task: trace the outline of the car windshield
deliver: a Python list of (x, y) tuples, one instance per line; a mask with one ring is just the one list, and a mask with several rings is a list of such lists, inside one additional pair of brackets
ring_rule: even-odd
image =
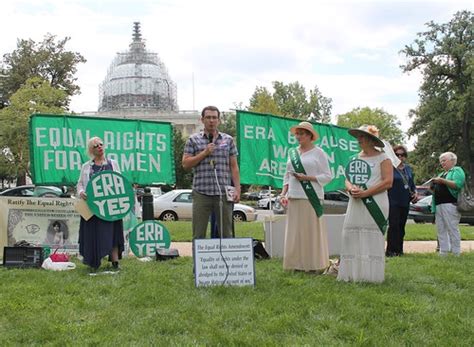
[(163, 194), (156, 198), (157, 199), (162, 199), (172, 196), (170, 195), (174, 195), (175, 193), (174, 191), (170, 191), (168, 192)]

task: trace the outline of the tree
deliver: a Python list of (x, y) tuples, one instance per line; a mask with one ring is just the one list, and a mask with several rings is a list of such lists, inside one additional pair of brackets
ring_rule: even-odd
[(310, 90), (310, 98), (309, 105), (312, 107), (309, 119), (312, 120), (327, 123), (331, 122), (332, 100), (331, 98), (324, 97), (317, 86), (315, 86), (314, 90)]
[(282, 113), (279, 108), (272, 96), (270, 92), (264, 87), (259, 87), (257, 86), (250, 100), (250, 106), (248, 107), (249, 111), (262, 113), (275, 114), (280, 114)]
[(418, 166), (417, 174), (424, 178), (432, 177), (439, 169), (438, 158), (441, 153), (448, 151), (456, 153), (458, 157), (458, 164), (469, 170), (470, 176), (474, 178), (474, 139), (473, 135), (474, 93), (474, 87), (472, 82), (474, 73), (474, 13), (467, 11), (463, 11), (455, 14), (451, 21), (441, 25), (431, 22), (427, 23), (428, 30), (417, 34), (418, 38), (411, 45), (407, 45), (403, 51), (407, 59), (407, 64), (401, 66), (404, 72), (421, 71), (423, 76), (423, 81), (419, 91), (420, 101), (416, 109), (410, 111), (410, 117), (414, 119), (408, 134), (418, 136), (413, 157)]
[(374, 125), (379, 129), (380, 137), (394, 145), (403, 143), (404, 137), (403, 133), (399, 128), (401, 124), (395, 115), (392, 115), (383, 110), (378, 108), (372, 109), (368, 107), (356, 108), (349, 112), (337, 116), (337, 125), (350, 128), (356, 128), (365, 124), (370, 125)]
[(322, 95), (317, 86), (307, 94), (305, 88), (298, 82), (287, 84), (275, 80), (273, 83), (273, 94), (264, 87), (256, 87), (256, 88), (250, 100), (249, 111), (279, 115), (299, 119), (309, 119), (320, 122), (329, 122), (332, 105), (332, 100)]
[[(70, 38), (66, 37), (57, 41), (55, 35), (46, 34), (42, 42), (38, 43), (30, 39), (26, 40), (22, 39), (17, 41), (17, 49), (10, 53), (4, 55), (0, 70), (0, 108), (9, 104), (9, 98), (30, 78), (35, 77), (39, 77), (49, 82), (51, 87), (60, 89), (65, 91), (68, 96), (70, 96), (80, 93), (80, 87), (74, 83), (78, 80), (74, 76), (77, 71), (77, 64), (86, 62), (86, 59), (80, 54), (76, 52), (67, 51), (65, 47)], [(70, 98), (63, 99), (64, 104), (54, 106), (68, 107)]]
[(236, 113), (231, 111), (232, 112), (221, 112), (221, 123), (219, 126), (219, 131), (222, 132), (226, 133), (233, 137), (235, 140), (236, 134)]
[(1, 148), (4, 153), (9, 153), (11, 158), (10, 165), (14, 167), (16, 173), (18, 185), (25, 184), (26, 180), (26, 174), (29, 174), (28, 164), (29, 162), (29, 147), (28, 124), (30, 115), (34, 113), (61, 114), (66, 112), (64, 108), (56, 105), (63, 105), (68, 97), (65, 91), (54, 88), (48, 82), (36, 77), (27, 80), (25, 85), (10, 97), (10, 105), (0, 110), (0, 122), (2, 126), (0, 133), (1, 143)]
[(5, 181), (10, 182), (15, 178), (14, 166), (11, 163), (11, 156), (8, 150), (6, 148), (2, 151), (0, 151), (0, 178), (2, 185), (1, 187), (3, 190)]
[(306, 91), (304, 87), (297, 82), (291, 83), (286, 86), (283, 82), (275, 81), (274, 80), (273, 85), (274, 91), (273, 98), (281, 111), (283, 115), (294, 118), (301, 119), (306, 119), (310, 116), (310, 111), (308, 105)]
[(175, 165), (176, 183), (176, 187), (181, 189), (186, 188), (191, 188), (192, 184), (192, 172), (184, 170), (181, 163), (185, 144), (186, 140), (183, 136), (180, 130), (173, 126), (174, 151), (175, 155)]

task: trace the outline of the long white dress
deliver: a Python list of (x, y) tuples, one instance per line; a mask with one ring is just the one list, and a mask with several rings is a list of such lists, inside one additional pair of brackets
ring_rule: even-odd
[[(288, 184), (288, 199), (289, 199), (286, 224), (283, 266), (284, 270), (291, 270), (314, 271), (323, 270), (329, 266), (329, 256), (326, 227), (324, 221), (324, 216), (318, 217), (306, 195), (300, 182), (294, 176), (288, 173), (294, 170), (290, 160), (287, 161), (287, 171), (284, 178), (284, 185)], [(304, 153), (299, 152), (301, 162), (305, 169), (307, 175), (316, 177), (317, 181), (310, 181), (321, 202), (324, 198), (323, 186), (330, 182), (332, 178), (327, 156), (323, 150), (316, 146), (314, 148)]]
[[(385, 240), (383, 235), (361, 199), (355, 199), (351, 197), (349, 202), (343, 227), (341, 254), (338, 275), (337, 279), (343, 281), (366, 282), (384, 282), (385, 255), (384, 252)], [(381, 163), (385, 160), (389, 160), (386, 154), (382, 152), (374, 157), (358, 157), (367, 162), (371, 169), (371, 176), (366, 185), (370, 187), (381, 181)], [(388, 218), (389, 208), (389, 203), (387, 190), (373, 196), (385, 217)]]

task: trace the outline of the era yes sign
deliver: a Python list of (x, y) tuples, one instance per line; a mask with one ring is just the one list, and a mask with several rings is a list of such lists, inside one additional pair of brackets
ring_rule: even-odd
[(102, 219), (109, 221), (114, 221), (123, 219), (128, 212), (133, 208), (135, 199), (134, 198), (134, 192), (132, 186), (124, 176), (117, 172), (106, 170), (108, 171), (103, 171), (93, 176), (88, 183), (86, 190), (88, 206), (95, 215)]

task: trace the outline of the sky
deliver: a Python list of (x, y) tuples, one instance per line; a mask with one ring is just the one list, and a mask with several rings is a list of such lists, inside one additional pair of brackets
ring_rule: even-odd
[(72, 98), (71, 109), (76, 112), (97, 111), (99, 98), (99, 84), (103, 81), (116, 53), (126, 51), (132, 39), (133, 22), (139, 21), (147, 50), (158, 53), (178, 87), (178, 105), (180, 110), (199, 110), (210, 104), (225, 110), (235, 109), (237, 105), (247, 106), (256, 86), (271, 88), (273, 80), (287, 83), (300, 82), (308, 91), (316, 86), (324, 96), (332, 98), (332, 114), (334, 124), (338, 114), (346, 113), (357, 107), (381, 108), (399, 118), (403, 132), (410, 127), (409, 110), (417, 106), (421, 74), (417, 72), (403, 73), (400, 67), (407, 60), (399, 51), (416, 40), (416, 34), (427, 30), (426, 23), (430, 21), (440, 24), (449, 22), (457, 11), (474, 9), (472, 0), (393, 1), (327, 0), (228, 0), (117, 0), (113, 1), (87, 0), (5, 0), (2, 4), (0, 55), (12, 52), (16, 47), (18, 39), (33, 39), (39, 43), (48, 32), (60, 38), (71, 37), (66, 49), (81, 53), (88, 61), (78, 66), (77, 81), (82, 93)]

